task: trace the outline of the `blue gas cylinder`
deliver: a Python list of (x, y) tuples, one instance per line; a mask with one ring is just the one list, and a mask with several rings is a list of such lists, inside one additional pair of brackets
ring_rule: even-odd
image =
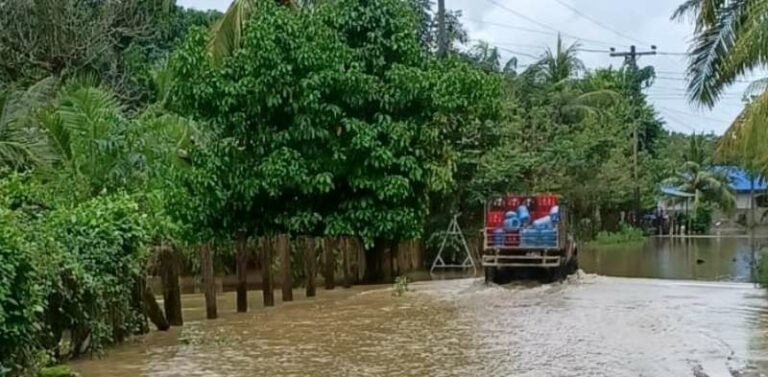
[(551, 216), (546, 216), (534, 221), (533, 224), (534, 228), (539, 229), (551, 229), (553, 225), (552, 221)]
[(513, 217), (508, 217), (504, 222), (504, 229), (507, 231), (512, 231), (520, 229), (521, 225), (521, 221), (515, 216)]
[(554, 222), (555, 223), (560, 221), (560, 215), (559, 206), (553, 206), (550, 210), (550, 211), (549, 215), (553, 223)]
[(505, 233), (503, 229), (496, 229), (494, 232), (494, 244), (498, 246), (500, 246), (504, 245), (504, 233)]
[(518, 218), (521, 222), (521, 223), (525, 223), (530, 220), (530, 214), (528, 209), (526, 205), (520, 205), (517, 210)]

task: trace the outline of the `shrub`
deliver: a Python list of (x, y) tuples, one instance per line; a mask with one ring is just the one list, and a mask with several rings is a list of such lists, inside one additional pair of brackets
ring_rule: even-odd
[(761, 285), (764, 288), (768, 289), (768, 257), (765, 256), (768, 255), (768, 250), (764, 250), (761, 254), (762, 256), (757, 271), (757, 283)]
[(59, 346), (65, 330), (71, 333), (70, 357), (86, 352), (98, 352), (106, 345), (120, 341), (130, 334), (146, 330), (138, 287), (144, 272), (147, 256), (146, 244), (155, 225), (151, 224), (131, 196), (124, 194), (102, 195), (79, 204), (54, 206), (42, 200), (43, 196), (31, 196), (34, 187), (22, 177), (11, 177), (0, 181), (0, 375), (28, 374), (59, 355)]
[(57, 344), (64, 330), (70, 330), (72, 335), (72, 354), (75, 356), (85, 351), (98, 352), (106, 345), (122, 340), (125, 336), (141, 331), (144, 326), (141, 311), (140, 296), (136, 295), (137, 284), (142, 276), (147, 256), (145, 244), (148, 238), (146, 217), (140, 213), (138, 206), (128, 195), (120, 194), (98, 197), (73, 208), (54, 211), (46, 225), (52, 241), (50, 248), (55, 248), (56, 252), (47, 254), (46, 259), (49, 287), (47, 315), (49, 330), (53, 335), (50, 346)]
[(631, 226), (627, 224), (622, 224), (619, 230), (615, 232), (603, 231), (599, 232), (595, 240), (595, 243), (600, 244), (615, 244), (644, 241), (645, 236), (642, 230)]
[(31, 258), (29, 246), (24, 238), (24, 234), (21, 229), (22, 225), (11, 211), (0, 207), (0, 375), (29, 364), (35, 356), (38, 346), (34, 340), (39, 333), (40, 327), (39, 320), (43, 310), (43, 293), (38, 283), (39, 276)]

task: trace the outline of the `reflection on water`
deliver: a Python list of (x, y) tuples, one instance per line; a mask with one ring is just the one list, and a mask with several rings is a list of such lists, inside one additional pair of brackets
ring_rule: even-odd
[(355, 288), (351, 290), (320, 291), (320, 297), (241, 314), (234, 313), (233, 294), (226, 295), (219, 304), (223, 317), (213, 321), (202, 320), (202, 299), (195, 295), (185, 296), (187, 322), (183, 328), (166, 333), (152, 333), (137, 342), (117, 348), (103, 359), (78, 361), (74, 365), (85, 377), (94, 376), (437, 376), (690, 376), (699, 365), (709, 376), (758, 376), (768, 372), (768, 299), (764, 291), (749, 284), (611, 278), (582, 274), (563, 283), (487, 286), (477, 279), (413, 283), (413, 291), (402, 297), (392, 297), (389, 287)]
[(751, 281), (755, 260), (760, 257), (760, 252), (752, 252), (768, 246), (768, 239), (757, 239), (753, 249), (748, 238), (695, 238), (689, 239), (671, 238), (652, 238), (643, 243), (613, 246), (588, 246), (581, 250), (579, 260), (581, 268), (588, 272), (611, 276), (720, 281), (734, 281), (747, 282)]

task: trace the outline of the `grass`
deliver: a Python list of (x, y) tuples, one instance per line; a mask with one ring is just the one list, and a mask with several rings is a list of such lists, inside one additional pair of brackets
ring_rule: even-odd
[(38, 375), (40, 377), (77, 377), (80, 375), (77, 373), (68, 366), (64, 365), (59, 365), (55, 366), (41, 369)]
[(763, 258), (761, 258), (758, 268), (757, 273), (757, 282), (764, 288), (768, 288), (768, 258), (763, 253)]
[(642, 230), (623, 223), (617, 232), (601, 231), (596, 237), (594, 243), (600, 245), (611, 245), (627, 243), (634, 243), (644, 241), (646, 238)]
[(405, 276), (398, 276), (395, 280), (395, 282), (393, 286), (393, 296), (401, 296), (408, 291), (408, 287), (409, 281), (407, 277)]

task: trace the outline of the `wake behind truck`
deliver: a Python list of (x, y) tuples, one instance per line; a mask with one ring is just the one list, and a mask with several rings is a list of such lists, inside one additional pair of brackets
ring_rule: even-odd
[(537, 275), (547, 281), (561, 280), (578, 269), (578, 251), (576, 243), (569, 232), (567, 210), (561, 203), (557, 195), (551, 194), (528, 195), (509, 194), (491, 201), (486, 206), (485, 224), (483, 232), (482, 266), (484, 270), (486, 282), (501, 283), (515, 277), (529, 277)]

